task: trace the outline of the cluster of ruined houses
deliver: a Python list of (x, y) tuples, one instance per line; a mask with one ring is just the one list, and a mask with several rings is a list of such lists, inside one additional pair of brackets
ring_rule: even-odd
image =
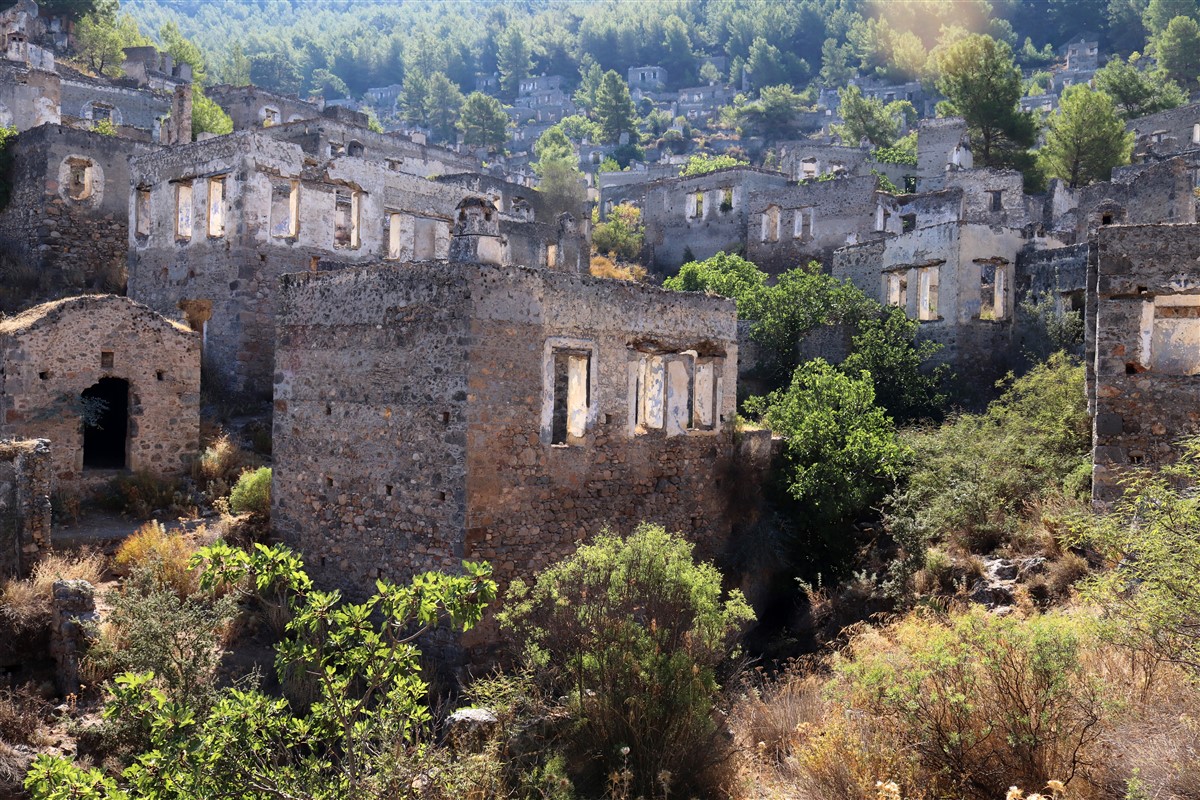
[[(236, 131), (192, 143), (189, 130), (163, 138), (171, 119), (130, 136), (107, 136), (63, 117), (21, 123), (10, 148), (10, 200), (0, 212), (0, 243), (10, 275), (33, 278), (3, 292), (11, 314), (0, 323), (0, 571), (25, 571), (48, 545), (50, 491), (82, 492), (128, 470), (182, 477), (198, 454), (202, 376), (217, 398), (241, 398), (273, 413), (273, 526), (327, 584), (363, 589), (381, 576), (399, 579), (425, 568), (455, 568), (462, 558), (491, 561), (502, 581), (563, 556), (601, 520), (623, 528), (648, 519), (691, 534), (711, 558), (728, 538), (733, 429), (737, 376), (737, 325), (733, 302), (590, 277), (590, 222), (569, 213), (554, 214), (530, 187), (488, 174), (470, 157), (402, 135), (372, 133), (360, 114), (337, 107), (322, 110), (249, 87), (215, 87), (209, 94), (230, 111)], [(49, 55), (0, 63), (0, 75), (37, 75), (52, 65)], [(189, 94), (144, 87), (129, 88), (154, 101), (187, 102)], [(22, 105), (0, 82), (0, 103)], [(131, 118), (115, 100), (113, 115)], [(127, 292), (115, 290), (127, 269)]]
[[(250, 87), (216, 87), (210, 93), (234, 118), (235, 133), (191, 142), (187, 77), (156, 55), (131, 53), (126, 75), (73, 118), (32, 87), (71, 82), (26, 35), (34, 21), (10, 14), (0, 75), (0, 108), (21, 131), (10, 147), (10, 198), (0, 213), (0, 242), (12, 280), (2, 298), (15, 304), (0, 328), (0, 567), (20, 572), (48, 546), (51, 489), (77, 492), (131, 469), (183, 476), (198, 452), (201, 378), (217, 393), (269, 404), (273, 414), (273, 525), (325, 583), (353, 588), (471, 559), (489, 560), (503, 581), (553, 561), (604, 521), (622, 530), (647, 519), (687, 532), (711, 558), (730, 543), (740, 470), (762, 467), (762, 437), (733, 435), (741, 337), (732, 301), (589, 277), (589, 222), (570, 214), (551, 215), (529, 186), (485, 173), (477, 160), (403, 135), (371, 133), (355, 111), (317, 108)], [(961, 372), (983, 379), (1005, 370), (1021, 349), (1020, 301), (1047, 296), (1061, 309), (1085, 310), (1098, 500), (1112, 497), (1122, 466), (1169, 461), (1178, 436), (1200, 428), (1200, 286), (1196, 216), (1200, 107), (1192, 106), (1137, 121), (1139, 161), (1101, 185), (1028, 196), (1017, 173), (974, 168), (962, 121), (932, 120), (921, 124), (916, 166), (877, 165), (860, 149), (797, 140), (784, 147), (784, 172), (738, 167), (695, 177), (640, 180), (621, 172), (602, 186), (601, 212), (628, 201), (643, 209), (649, 259), (659, 270), (734, 249), (775, 273), (812, 258), (885, 304), (903, 308)], [(880, 191), (874, 168), (911, 190), (898, 196)], [(124, 135), (97, 134), (98, 102)]]

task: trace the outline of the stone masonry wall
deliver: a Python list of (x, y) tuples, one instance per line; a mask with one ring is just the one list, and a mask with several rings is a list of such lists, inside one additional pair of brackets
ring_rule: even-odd
[(1194, 267), (1200, 258), (1200, 226), (1194, 224), (1115, 227), (1101, 229), (1098, 238), (1094, 374), (1088, 394), (1095, 398), (1093, 498), (1103, 502), (1118, 496), (1120, 474), (1131, 466), (1158, 467), (1177, 459), (1179, 438), (1200, 432), (1200, 366), (1193, 363), (1191, 354), (1200, 343), (1200, 290)]
[[(87, 291), (123, 291), (128, 235), (129, 181), (128, 156), (147, 151), (150, 147), (122, 139), (54, 125), (46, 125), (20, 134), (14, 145), (10, 201), (0, 212), (0, 251), (5, 251), (16, 276), (0, 295), (0, 310), (15, 311), (39, 301)], [(71, 163), (89, 163), (85, 189), (71, 183)]]
[(71, 489), (82, 488), (108, 471), (83, 468), (83, 437), (79, 399), (82, 392), (107, 377), (128, 381), (127, 468), (168, 476), (185, 474), (199, 447), (199, 336), (123, 296), (80, 296), (48, 303), (0, 322), (0, 437), (50, 439), (56, 485)]
[(40, 556), (51, 549), (51, 512), (52, 474), (49, 442), (43, 439), (31, 440), (0, 440), (0, 577), (19, 577), (27, 575)]

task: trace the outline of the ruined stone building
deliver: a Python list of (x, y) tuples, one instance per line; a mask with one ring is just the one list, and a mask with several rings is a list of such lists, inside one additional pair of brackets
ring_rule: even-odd
[(84, 295), (46, 303), (0, 321), (0, 439), (44, 438), (51, 441), (51, 460), (55, 485), (71, 491), (94, 487), (123, 470), (145, 470), (161, 476), (186, 475), (199, 446), (199, 337), (193, 332), (124, 297), (112, 295)]
[(730, 527), (725, 469), (732, 453), (738, 353), (734, 304), (729, 300), (543, 269), (453, 262), (372, 265), (282, 278), (275, 369), (273, 524), (286, 541), (303, 551), (312, 570), (324, 583), (363, 591), (380, 575), (396, 581), (427, 569), (457, 569), (460, 559), (488, 560), (502, 582), (531, 574), (569, 553), (602, 522), (624, 532), (646, 519), (686, 533), (708, 559), (720, 552)]
[(0, 209), (0, 311), (11, 312), (38, 301), (86, 291), (124, 291), (129, 238), (128, 221), (130, 175), (128, 160), (131, 155), (151, 152), (152, 146), (133, 141), (50, 123), (19, 134), (8, 146), (10, 159), (8, 193)]
[(320, 116), (322, 108), (317, 104), (303, 100), (294, 95), (281, 95), (252, 85), (235, 87), (226, 83), (206, 88), (206, 95), (220, 106), (231, 118), (234, 131), (261, 129), (292, 122), (316, 119)]
[[(453, 227), (467, 213), (461, 206), (468, 197), (488, 200), (487, 221), (497, 262), (580, 270), (587, 262), (587, 223), (549, 217), (535, 192), (519, 186), (474, 175), (428, 179), (420, 174), (433, 169), (426, 149), (393, 137), (370, 138), (367, 131), (323, 121), (286, 124), (263, 131), (246, 131), (136, 157), (131, 161), (133, 191), (129, 197), (129, 295), (166, 315), (183, 319), (203, 336), (207, 370), (231, 391), (261, 398), (271, 397), (277, 283), (281, 275), (331, 266), (448, 258)], [(350, 130), (358, 139), (341, 139)]]
[(25, 577), (41, 555), (49, 552), (51, 545), (51, 499), (53, 488), (49, 443), (45, 439), (13, 440), (0, 438), (0, 578)]

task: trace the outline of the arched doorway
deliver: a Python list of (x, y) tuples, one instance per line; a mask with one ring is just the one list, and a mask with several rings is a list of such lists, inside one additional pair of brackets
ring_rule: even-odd
[(85, 405), (83, 436), (83, 468), (102, 469), (124, 469), (127, 465), (127, 444), (129, 425), (129, 383), (123, 379), (107, 377), (82, 392), (81, 397)]

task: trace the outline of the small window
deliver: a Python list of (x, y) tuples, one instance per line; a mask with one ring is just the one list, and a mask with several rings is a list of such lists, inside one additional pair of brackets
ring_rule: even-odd
[(640, 434), (653, 430), (661, 430), (664, 424), (665, 414), (665, 360), (660, 356), (642, 356), (638, 366), (634, 414), (635, 432)]
[(762, 216), (761, 227), (761, 240), (764, 242), (777, 242), (779, 238), (780, 215), (780, 207), (773, 205), (768, 207)]
[(938, 312), (938, 295), (939, 267), (932, 266), (918, 269), (919, 291), (918, 316), (920, 320), (927, 321), (939, 319)]
[(113, 122), (113, 107), (102, 103), (92, 103), (92, 118), (94, 122), (104, 121)]
[(135, 232), (136, 236), (143, 239), (149, 236), (151, 232), (151, 190), (147, 187), (138, 187), (135, 191)]
[(114, 353), (110, 351), (101, 351), (100, 363), (101, 369), (112, 369), (114, 366)]
[(907, 310), (908, 300), (908, 274), (906, 269), (905, 271), (887, 273), (887, 305)]
[(177, 239), (190, 239), (192, 234), (193, 192), (192, 182), (179, 182), (176, 186), (176, 224), (175, 231)]
[(906, 233), (914, 231), (916, 229), (917, 215), (914, 213), (901, 215), (901, 225), (902, 233)]
[(797, 209), (795, 213), (793, 237), (804, 241), (812, 239), (813, 235), (813, 222), (814, 208), (805, 208)]
[(329, 147), (329, 153), (331, 157), (340, 157), (346, 155), (346, 147), (344, 143), (331, 141)]
[(703, 218), (704, 214), (704, 191), (698, 191), (693, 193), (692, 197), (691, 210), (690, 216), (694, 218)]
[(402, 244), (402, 215), (398, 212), (390, 212), (387, 216), (388, 250), (387, 258), (390, 260), (397, 260), (401, 259)]
[(717, 400), (717, 364), (711, 360), (696, 360), (693, 372), (693, 411), (691, 428), (699, 430), (712, 430), (716, 428), (718, 417)]
[(1112, 225), (1114, 220), (1114, 216), (1110, 213), (1106, 213), (1102, 215), (1101, 221), (1101, 225), (1104, 226)]
[(1004, 263), (980, 263), (980, 298), (981, 302), (979, 318), (983, 320), (1004, 320), (1007, 315), (1007, 273)]
[(348, 156), (362, 158), (365, 154), (365, 150), (364, 145), (360, 142), (352, 139), (347, 146), (346, 151)]
[(989, 195), (990, 211), (995, 212), (1003, 211), (1002, 190), (988, 190), (987, 194)]
[(280, 182), (272, 184), (272, 200), (270, 216), (271, 236), (278, 238), (291, 238), (296, 236), (298, 232), (299, 202), (299, 181)]
[(208, 179), (208, 236), (216, 238), (225, 236), (225, 190), (226, 176), (221, 176)]
[(553, 352), (553, 404), (552, 411), (551, 444), (564, 445), (585, 435), (591, 401), (590, 388), (591, 355), (589, 351), (560, 350), (556, 348)]
[(1192, 140), (1193, 143), (1200, 143), (1200, 123), (1196, 123), (1193, 125)]
[(279, 110), (271, 107), (264, 107), (261, 112), (262, 116), (262, 126), (265, 128), (274, 126), (280, 123), (280, 114)]
[(80, 201), (90, 198), (93, 192), (93, 163), (85, 159), (73, 158), (68, 160), (68, 192), (70, 199)]
[(720, 209), (723, 213), (727, 213), (733, 210), (734, 206), (734, 193), (732, 187), (727, 187), (722, 190), (722, 201)]
[(348, 190), (335, 190), (334, 241), (334, 246), (342, 248), (356, 248), (360, 245), (359, 232), (360, 192)]

